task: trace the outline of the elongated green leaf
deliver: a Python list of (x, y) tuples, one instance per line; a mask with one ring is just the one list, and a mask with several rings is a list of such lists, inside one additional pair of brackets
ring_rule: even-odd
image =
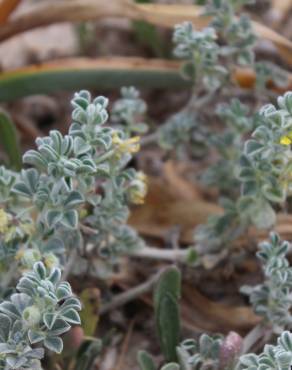
[(178, 269), (173, 266), (164, 271), (161, 276), (157, 285), (154, 295), (154, 303), (156, 327), (160, 342), (160, 345), (166, 361), (172, 362), (177, 360), (176, 348), (179, 343), (180, 333), (180, 322), (179, 305), (178, 301), (181, 294), (181, 275)]
[(180, 370), (180, 366), (176, 363), (169, 363), (165, 365), (160, 369), (163, 370)]
[(6, 153), (9, 160), (9, 166), (16, 170), (21, 170), (22, 164), (20, 146), (15, 126), (8, 114), (2, 110), (0, 110), (0, 142), (2, 146)]
[(182, 88), (192, 85), (181, 78), (179, 70), (179, 64), (160, 60), (148, 60), (141, 58), (119, 58), (94, 60), (78, 58), (76, 59), (70, 59), (52, 63), (45, 63), (39, 66), (33, 66), (12, 71), (7, 72), (0, 74), (0, 101), (9, 101), (26, 96), (36, 94), (43, 94), (66, 90), (70, 90), (74, 91), (82, 88), (115, 89), (124, 86), (133, 85), (139, 87), (162, 88)]
[(177, 359), (176, 352), (176, 348), (179, 343), (180, 333), (180, 327), (179, 306), (177, 301), (169, 294), (163, 296), (160, 303), (157, 314), (157, 329), (159, 334), (160, 340), (160, 345), (165, 358), (168, 361), (174, 361)]
[(147, 353), (149, 352), (143, 351), (139, 351), (138, 354), (137, 359), (141, 370), (156, 370), (156, 367), (150, 354)]
[(102, 344), (101, 340), (97, 339), (92, 340), (94, 341), (87, 341), (83, 343), (78, 353), (77, 358), (76, 364), (74, 368), (74, 370), (88, 370), (92, 369), (93, 364), (95, 360), (99, 355), (101, 352), (102, 348)]
[(179, 271), (175, 266), (171, 266), (163, 272), (159, 280), (155, 290), (154, 297), (154, 301), (155, 311), (158, 310), (160, 304), (162, 299), (165, 295), (169, 295), (173, 297), (176, 301), (180, 298), (181, 292), (181, 275)]

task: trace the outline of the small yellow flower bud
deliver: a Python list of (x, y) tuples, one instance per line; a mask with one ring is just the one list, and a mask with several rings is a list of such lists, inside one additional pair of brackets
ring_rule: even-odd
[(130, 201), (135, 204), (142, 204), (144, 203), (148, 188), (147, 183), (147, 179), (146, 175), (142, 172), (138, 172), (135, 179), (130, 183), (129, 196)]
[(57, 257), (52, 253), (49, 253), (49, 254), (45, 256), (44, 261), (45, 265), (50, 269), (54, 267), (58, 267), (59, 265), (59, 261)]
[(280, 140), (280, 144), (287, 146), (291, 144), (292, 141), (291, 140), (288, 136), (283, 136)]
[(27, 307), (23, 312), (23, 319), (28, 323), (26, 324), (30, 327), (32, 327), (36, 325), (40, 322), (41, 318), (41, 313), (39, 309), (36, 305), (34, 305)]
[(128, 139), (122, 140), (117, 133), (118, 132), (114, 132), (112, 137), (112, 141), (116, 148), (117, 152), (119, 156), (123, 154), (130, 153), (135, 153), (139, 151), (140, 149), (140, 137), (138, 136), (133, 137)]
[(0, 233), (3, 234), (7, 232), (8, 231), (9, 219), (9, 215), (4, 209), (0, 208)]
[(33, 265), (41, 259), (41, 255), (40, 252), (34, 249), (28, 249), (21, 252), (19, 251), (17, 255), (17, 258), (20, 258), (23, 265), (27, 268), (32, 268)]

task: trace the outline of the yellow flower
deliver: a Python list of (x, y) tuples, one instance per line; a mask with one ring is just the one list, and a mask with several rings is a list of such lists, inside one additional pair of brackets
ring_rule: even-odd
[(114, 145), (115, 145), (117, 150), (117, 154), (120, 155), (128, 153), (135, 153), (139, 151), (140, 149), (140, 137), (138, 136), (124, 140), (122, 140), (119, 136), (117, 132), (114, 132), (112, 136), (112, 141)]
[(46, 267), (48, 267), (50, 269), (54, 267), (58, 267), (59, 265), (59, 261), (57, 257), (52, 253), (50, 253), (45, 256), (44, 260)]
[(280, 140), (280, 144), (287, 146), (291, 144), (292, 142), (292, 140), (287, 136), (283, 136)]
[(138, 204), (142, 204), (144, 203), (148, 188), (147, 183), (147, 179), (146, 175), (142, 172), (138, 172), (136, 175), (135, 179), (131, 182), (129, 192), (129, 197), (131, 202), (138, 205)]
[(0, 208), (0, 233), (3, 234), (7, 232), (8, 231), (8, 227), (10, 218), (9, 215), (4, 209)]
[(31, 223), (25, 222), (27, 223), (23, 223), (19, 224), (20, 229), (22, 230), (25, 235), (31, 236), (35, 231), (35, 225)]
[(291, 144), (292, 142), (292, 131), (291, 131), (286, 135), (281, 137), (280, 142), (280, 144), (287, 146)]

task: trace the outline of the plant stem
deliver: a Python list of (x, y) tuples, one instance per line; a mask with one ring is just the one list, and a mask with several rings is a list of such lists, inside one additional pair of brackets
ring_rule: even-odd
[(155, 132), (150, 134), (146, 136), (141, 138), (140, 144), (142, 148), (143, 147), (148, 146), (154, 144), (158, 141), (159, 137), (158, 131)]
[(2, 276), (0, 285), (1, 289), (6, 289), (15, 276), (15, 272), (18, 271), (17, 266), (17, 262), (13, 262), (10, 267), (8, 271), (4, 274), (3, 272), (3, 276)]
[(177, 250), (171, 249), (162, 249), (153, 247), (149, 247), (145, 246), (146, 247), (129, 252), (128, 256), (132, 257), (143, 258), (158, 260), (161, 260), (175, 262), (183, 262), (185, 263), (189, 254), (189, 249), (182, 249), (184, 250), (178, 249)]
[(271, 329), (261, 323), (260, 323), (254, 327), (244, 338), (241, 353), (242, 355), (248, 353), (252, 348), (260, 339), (264, 337), (271, 332)]
[(65, 280), (66, 280), (69, 274), (70, 273), (74, 263), (75, 263), (77, 256), (77, 248), (75, 248), (70, 252), (68, 260), (66, 264), (62, 275), (62, 279)]
[[(126, 253), (126, 255), (130, 257), (145, 258), (150, 259), (167, 261), (174, 262), (179, 262), (186, 263), (190, 252), (189, 249), (162, 249), (154, 247), (145, 246), (143, 247)], [(88, 235), (96, 235), (97, 231), (90, 227), (80, 223), (80, 227), (83, 232)]]
[(99, 312), (100, 316), (127, 303), (146, 293), (152, 289), (152, 288), (158, 280), (162, 272), (160, 269), (157, 273), (150, 277), (150, 279), (143, 283), (135, 287), (117, 295), (112, 299), (112, 301), (101, 306), (101, 308)]

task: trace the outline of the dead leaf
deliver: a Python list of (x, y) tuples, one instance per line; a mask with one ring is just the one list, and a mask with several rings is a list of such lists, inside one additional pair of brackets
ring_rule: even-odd
[(20, 4), (21, 0), (3, 0), (1, 1), (0, 2), (0, 24), (4, 24), (7, 21), (11, 14), (17, 7)]
[(272, 0), (271, 7), (275, 10), (280, 12), (284, 14), (284, 13), (288, 13), (292, 7), (292, 1), (290, 0)]
[(185, 179), (182, 172), (185, 166), (184, 163), (180, 162), (177, 163), (169, 159), (164, 165), (163, 171), (163, 175), (166, 181), (170, 185), (170, 190), (175, 193), (175, 198), (183, 200), (190, 201), (197, 199), (201, 197), (199, 190), (196, 186)]
[[(69, 2), (64, 0), (55, 3), (49, 2), (35, 6), (33, 10), (25, 14), (20, 15), (0, 28), (0, 41), (5, 40), (19, 33), (39, 27), (61, 22), (72, 22), (102, 19), (105, 17), (125, 17), (134, 20), (144, 20), (156, 25), (167, 27), (172, 27), (176, 24), (186, 20), (191, 21), (199, 29), (205, 27), (209, 22), (209, 17), (202, 16), (202, 8), (194, 5), (180, 5), (174, 4), (170, 5), (162, 4), (143, 4), (135, 3), (130, 0), (113, 0), (106, 2), (103, 0), (72, 0)], [(253, 26), (260, 37), (267, 39), (273, 42), (279, 50), (282, 56), (290, 63), (292, 63), (292, 42), (264, 25), (254, 21)]]
[[(135, 228), (140, 233), (146, 236), (164, 239), (168, 232), (175, 226), (179, 226), (180, 230), (180, 242), (190, 244), (194, 242), (193, 234), (196, 227), (201, 224), (205, 224), (210, 216), (215, 215), (222, 214), (222, 208), (214, 203), (206, 201), (198, 196), (198, 193), (192, 193), (192, 186), (195, 190), (194, 184), (188, 184), (186, 180), (181, 179), (169, 180), (166, 175), (159, 178), (153, 177), (148, 177), (148, 185), (149, 189), (145, 201), (144, 205), (132, 209), (129, 220), (129, 224)], [(278, 214), (275, 229), (276, 232), (280, 233), (281, 237), (288, 240), (292, 240), (292, 215)], [(249, 230), (248, 237), (259, 242), (268, 238), (269, 234), (269, 230), (261, 230), (251, 227)], [(246, 234), (238, 239), (233, 243), (234, 247), (245, 247), (247, 242)], [(167, 164), (166, 168), (166, 172), (173, 171), (172, 164)], [(184, 189), (187, 189), (184, 195)]]
[(181, 231), (181, 241), (188, 244), (193, 242), (193, 236), (194, 228), (198, 225), (206, 222), (210, 215), (219, 214), (223, 211), (221, 208), (213, 203), (198, 198), (190, 199), (179, 198), (177, 193), (165, 179), (149, 177), (149, 190), (143, 206), (140, 206), (132, 210), (129, 222), (135, 228), (142, 234), (153, 237), (163, 238), (169, 230), (175, 226), (179, 226)]
[[(251, 307), (241, 305), (237, 306), (230, 305), (214, 301), (208, 298), (199, 292), (197, 288), (184, 281), (182, 288), (182, 297), (180, 301), (180, 307), (182, 323), (182, 326), (190, 330), (197, 332), (211, 332), (216, 333), (220, 332), (224, 334), (228, 333), (231, 330), (241, 333), (245, 333), (261, 321), (260, 317), (255, 315)], [(152, 294), (145, 294), (139, 298), (152, 308), (153, 306)], [(119, 282), (119, 286), (125, 290), (130, 289), (129, 281), (127, 282)]]
[(246, 331), (258, 324), (261, 319), (260, 317), (256, 316), (251, 308), (246, 306), (232, 306), (225, 304), (212, 301), (203, 295), (194, 287), (184, 283), (182, 288), (183, 292), (183, 297), (181, 307), (182, 317), (185, 325), (190, 328), (195, 327), (203, 331), (219, 332), (226, 333), (231, 330), (240, 331), (238, 332)]

